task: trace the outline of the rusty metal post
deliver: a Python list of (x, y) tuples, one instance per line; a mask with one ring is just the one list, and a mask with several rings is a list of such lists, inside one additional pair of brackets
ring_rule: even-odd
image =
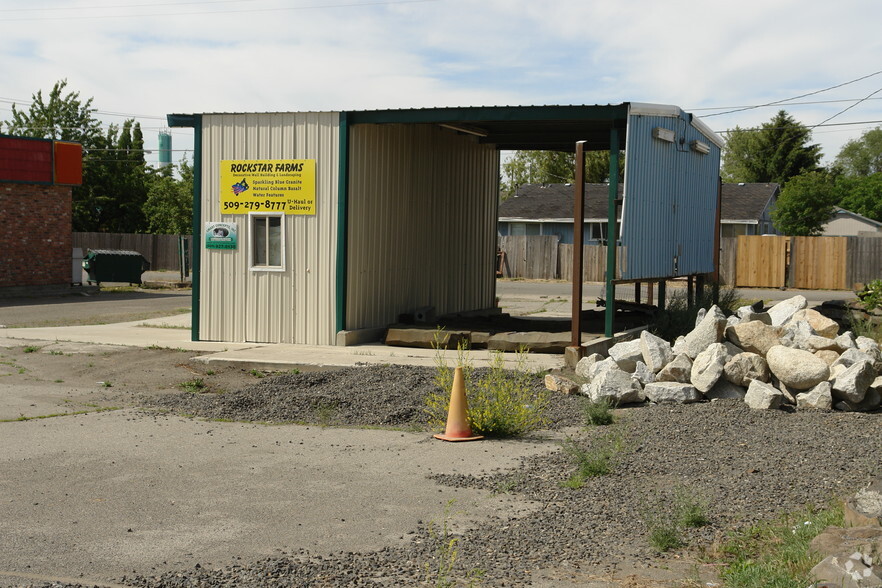
[(573, 228), (572, 292), (572, 330), (571, 347), (581, 347), (582, 317), (583, 267), (584, 196), (585, 192), (584, 172), (585, 168), (585, 159), (584, 155), (585, 141), (576, 142), (575, 164), (575, 178)]

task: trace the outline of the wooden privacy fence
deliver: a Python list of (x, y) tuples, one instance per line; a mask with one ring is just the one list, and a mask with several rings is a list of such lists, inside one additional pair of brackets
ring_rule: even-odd
[[(882, 237), (814, 237), (741, 236), (721, 239), (720, 254), (720, 279), (722, 283), (738, 287), (819, 289), (842, 290), (854, 289), (855, 285), (882, 278)], [(505, 254), (502, 272), (503, 277), (542, 279), (570, 279), (572, 274), (572, 244), (560, 244), (556, 236), (499, 236), (498, 246)], [(606, 259), (606, 246), (585, 245), (583, 255), (583, 275), (585, 281), (600, 282), (605, 281)], [(626, 252), (621, 246), (617, 254), (617, 275), (620, 275)]]
[[(140, 252), (151, 264), (151, 270), (180, 270), (179, 235), (125, 234), (113, 233), (73, 232), (73, 248), (82, 248), (84, 253), (89, 249), (130, 250)], [(185, 238), (192, 239), (189, 235)]]
[(737, 266), (734, 285), (740, 287), (759, 287), (843, 290), (854, 289), (856, 284), (863, 283), (882, 277), (882, 237), (793, 237), (771, 236), (738, 236), (737, 241)]
[[(573, 244), (560, 244), (558, 236), (500, 236), (498, 240), (498, 248), (506, 253), (502, 263), (502, 277), (534, 279), (570, 279), (572, 275), (572, 266)], [(599, 245), (585, 245), (583, 249), (583, 280), (590, 282), (601, 282), (605, 280), (607, 247)], [(625, 249), (620, 246), (617, 251), (617, 275), (621, 275), (621, 269), (624, 262)]]

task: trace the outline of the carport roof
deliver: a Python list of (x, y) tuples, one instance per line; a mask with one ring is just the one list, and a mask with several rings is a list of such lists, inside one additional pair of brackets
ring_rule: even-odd
[[(636, 103), (599, 105), (539, 106), (484, 106), (348, 111), (341, 113), (348, 125), (367, 124), (438, 124), (457, 131), (475, 136), (480, 142), (493, 144), (503, 150), (552, 150), (573, 152), (577, 141), (586, 141), (586, 150), (605, 150), (609, 148), (611, 128), (625, 129), (629, 112)], [(195, 115), (169, 114), (168, 121), (170, 126), (193, 127)], [(670, 114), (681, 112), (677, 106), (652, 106)], [(620, 133), (620, 148), (624, 148), (624, 133)]]
[(543, 150), (574, 151), (576, 141), (586, 141), (586, 150), (603, 150), (609, 148), (610, 129), (614, 127), (624, 130), (629, 110), (629, 102), (616, 105), (524, 106), (437, 108), (366, 111), (347, 112), (347, 123), (354, 124), (423, 123), (438, 124), (457, 131), (476, 136), (480, 142), (493, 144), (504, 150)]

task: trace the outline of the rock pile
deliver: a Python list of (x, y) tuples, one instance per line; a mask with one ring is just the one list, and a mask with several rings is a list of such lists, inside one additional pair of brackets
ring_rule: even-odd
[(872, 338), (857, 336), (849, 331), (839, 334), (839, 324), (808, 307), (805, 297), (797, 296), (773, 306), (765, 312), (759, 305), (741, 307), (729, 318), (716, 306), (699, 315), (693, 330), (672, 344), (646, 331), (642, 332), (639, 339), (619, 343), (610, 348), (608, 358), (593, 354), (580, 360), (575, 368), (576, 374), (587, 382), (580, 386), (551, 376), (546, 381), (549, 388), (581, 393), (596, 402), (605, 401), (618, 405), (648, 401), (686, 403), (718, 399), (742, 399), (753, 409), (772, 409), (792, 404), (800, 408), (848, 411), (871, 411), (882, 407), (882, 351)]

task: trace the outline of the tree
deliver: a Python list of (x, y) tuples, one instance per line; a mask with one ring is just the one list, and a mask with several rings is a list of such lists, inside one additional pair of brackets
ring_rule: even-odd
[(882, 221), (882, 171), (866, 176), (840, 176), (836, 182), (836, 190), (838, 194), (838, 206), (877, 221)]
[(187, 161), (182, 161), (179, 167), (180, 180), (175, 179), (170, 172), (162, 172), (156, 176), (149, 189), (144, 209), (150, 231), (159, 234), (189, 234), (192, 230), (193, 168)]
[[(86, 149), (93, 147), (101, 136), (101, 123), (93, 116), (92, 97), (84, 102), (80, 99), (79, 92), (70, 92), (61, 96), (67, 85), (67, 80), (61, 80), (55, 84), (49, 94), (48, 102), (44, 101), (41, 90), (32, 96), (32, 103), (27, 111), (19, 109), (16, 104), (12, 104), (12, 119), (5, 123), (6, 127), (5, 133), (14, 136), (19, 136), (78, 142)], [(4, 127), (0, 122), (0, 131)]]
[(836, 158), (835, 165), (841, 169), (845, 176), (868, 176), (882, 171), (882, 126), (864, 133), (859, 140), (849, 140), (842, 148)]
[(820, 234), (824, 225), (831, 219), (834, 207), (839, 200), (839, 196), (831, 176), (824, 172), (812, 171), (791, 178), (782, 190), (772, 214), (772, 219), (775, 227), (786, 235), (799, 236), (811, 236)]
[(784, 186), (792, 177), (808, 172), (821, 170), (819, 163), (822, 155), (819, 144), (808, 144), (811, 139), (811, 131), (803, 125), (797, 122), (786, 111), (781, 110), (771, 120), (755, 130), (736, 128), (729, 132), (723, 156), (722, 174), (725, 181), (730, 182), (764, 183), (773, 182)]
[(11, 119), (4, 124), (0, 124), (0, 129), (10, 135), (80, 142), (83, 147), (83, 184), (73, 188), (73, 231), (142, 232), (147, 229), (142, 209), (151, 177), (144, 158), (143, 137), (139, 124), (131, 120), (126, 120), (121, 129), (115, 125), (110, 125), (106, 132), (102, 132), (100, 121), (94, 117), (93, 98), (83, 101), (78, 92), (66, 92), (67, 80), (61, 80), (54, 85), (46, 101), (41, 91), (36, 92), (28, 109), (23, 110), (13, 103)]
[[(570, 183), (575, 182), (575, 159), (573, 153), (552, 151), (522, 150), (515, 152), (513, 156), (503, 164), (502, 201), (512, 196), (520, 185), (529, 184)], [(608, 181), (609, 173), (609, 151), (591, 151), (585, 153), (585, 182), (590, 183), (602, 183)], [(619, 165), (619, 180), (623, 178), (623, 166)]]

